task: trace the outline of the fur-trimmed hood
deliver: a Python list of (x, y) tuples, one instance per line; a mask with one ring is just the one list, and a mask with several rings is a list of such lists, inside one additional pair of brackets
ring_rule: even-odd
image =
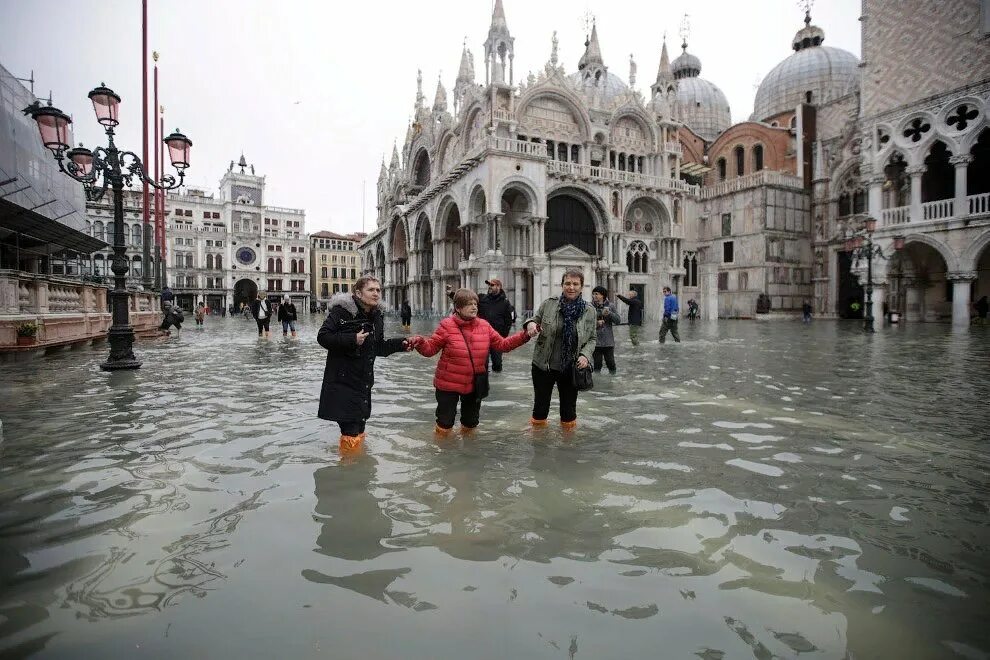
[(358, 309), (356, 301), (351, 293), (338, 293), (333, 295), (328, 306), (332, 309), (334, 307), (341, 307), (350, 313), (352, 317), (356, 317), (358, 313)]

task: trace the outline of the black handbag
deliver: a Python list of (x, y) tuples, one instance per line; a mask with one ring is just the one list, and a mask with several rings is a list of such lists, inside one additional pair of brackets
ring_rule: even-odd
[(581, 391), (589, 390), (593, 388), (593, 374), (591, 366), (583, 368), (578, 367), (576, 361), (572, 366), (572, 382), (576, 390)]
[[(473, 392), (478, 400), (488, 397), (490, 391), (489, 376), (487, 369), (480, 373), (474, 373), (473, 380)], [(471, 350), (470, 343), (462, 328), (458, 328), (463, 337), (469, 354), (469, 359), (473, 370), (474, 369), (473, 354)]]

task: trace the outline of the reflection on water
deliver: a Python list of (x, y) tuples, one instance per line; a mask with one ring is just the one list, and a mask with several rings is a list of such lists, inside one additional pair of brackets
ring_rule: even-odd
[(305, 326), (298, 341), (259, 341), (243, 319), (209, 319), (206, 327), (140, 346), (144, 369), (107, 375), (97, 369), (105, 347), (75, 349), (3, 369), (0, 400), (3, 435), (0, 492), (0, 654), (45, 657), (273, 657), (409, 658), (810, 657), (986, 658), (990, 654), (987, 461), (990, 332), (951, 335), (943, 326), (895, 328), (866, 339), (853, 325), (725, 323), (684, 327), (682, 344), (630, 346), (619, 329), (619, 376), (602, 375), (580, 401), (580, 428), (574, 433), (526, 427), (531, 402), (527, 348), (506, 356), (506, 371), (495, 378), (478, 433), (437, 441), (433, 436), (432, 362), (411, 354), (382, 359), (365, 454), (341, 462), (336, 453), (336, 427), (314, 419), (325, 353), (314, 342), (317, 318)]

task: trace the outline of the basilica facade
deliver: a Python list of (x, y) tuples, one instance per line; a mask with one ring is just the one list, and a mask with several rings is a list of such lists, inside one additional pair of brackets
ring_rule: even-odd
[(849, 316), (861, 309), (865, 269), (861, 246), (852, 240), (869, 217), (875, 218), (873, 299), (913, 320), (961, 319), (973, 300), (990, 293), (990, 176), (987, 159), (990, 62), (985, 2), (960, 0), (936, 4), (906, 0), (915, 13), (908, 19), (881, 0), (865, 0), (861, 19), (864, 59), (825, 44), (825, 33), (806, 16), (790, 45), (792, 52), (762, 80), (749, 121), (733, 124), (727, 99), (716, 84), (701, 77), (702, 63), (685, 41), (672, 61), (663, 42), (657, 72), (646, 97), (636, 89), (636, 65), (631, 59), (626, 81), (607, 67), (594, 26), (573, 72), (558, 61), (556, 32), (543, 70), (520, 79), (514, 70), (515, 45), (501, 0), (496, 0), (484, 49), (484, 78), (466, 45), (451, 95), (439, 80), (432, 106), (427, 105), (419, 76), (413, 118), (403, 144), (381, 168), (378, 183), (378, 226), (360, 246), (362, 269), (381, 278), (389, 307), (408, 299), (414, 309), (443, 312), (445, 284), (482, 289), (484, 280), (498, 276), (518, 310), (531, 310), (554, 291), (564, 269), (581, 269), (587, 289), (599, 283), (612, 291), (639, 290), (649, 320), (658, 319), (661, 286), (670, 285), (684, 298), (696, 297), (707, 317), (790, 316), (809, 300), (823, 316)]

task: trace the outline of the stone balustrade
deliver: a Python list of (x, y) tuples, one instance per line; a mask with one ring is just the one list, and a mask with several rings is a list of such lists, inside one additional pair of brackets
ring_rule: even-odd
[(803, 181), (800, 177), (782, 172), (767, 170), (763, 170), (749, 175), (732, 178), (714, 185), (701, 188), (701, 199), (709, 199), (751, 188), (766, 185), (773, 185), (797, 189), (803, 189)]
[[(110, 307), (109, 289), (106, 285), (66, 278), (11, 270), (0, 270), (0, 353), (11, 350), (44, 348), (104, 338), (112, 322)], [(152, 333), (161, 321), (160, 303), (157, 294), (149, 291), (129, 291), (130, 322), (138, 335)], [(34, 344), (18, 347), (17, 327), (23, 323), (35, 323), (38, 327)]]
[(900, 206), (881, 210), (881, 226), (890, 226), (908, 223), (910, 216), (910, 206)]
[(547, 165), (548, 174), (552, 176), (572, 176), (576, 178), (595, 179), (611, 182), (660, 190), (671, 190), (698, 194), (699, 188), (682, 180), (655, 176), (640, 173), (556, 160), (548, 160)]
[(990, 215), (990, 193), (982, 193), (961, 198), (959, 205), (953, 198), (921, 203), (916, 210), (910, 205), (882, 209), (880, 213), (880, 226), (884, 227), (942, 221), (961, 217), (985, 215)]

